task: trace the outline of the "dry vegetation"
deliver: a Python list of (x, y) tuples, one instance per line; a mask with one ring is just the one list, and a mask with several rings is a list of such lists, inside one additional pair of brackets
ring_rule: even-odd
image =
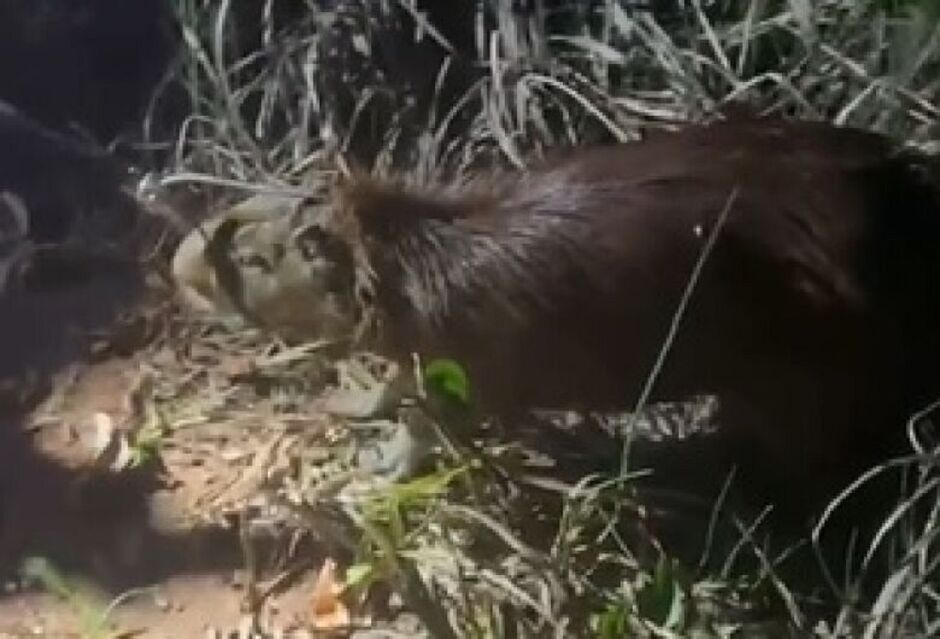
[[(240, 527), (249, 579), (246, 596), (248, 618), (257, 636), (275, 636), (264, 614), (266, 595), (312, 567), (323, 578), (308, 626), (349, 625), (362, 633), (375, 624), (412, 637), (415, 626), (435, 637), (648, 636), (652, 637), (799, 636), (840, 637), (938, 636), (940, 629), (935, 543), (940, 497), (925, 418), (911, 420), (912, 456), (875, 473), (910, 468), (914, 494), (886, 519), (877, 543), (893, 545), (894, 569), (862, 600), (854, 580), (838, 584), (821, 576), (815, 593), (795, 587), (778, 570), (778, 561), (743, 524), (737, 542), (713, 551), (706, 571), (677, 564), (641, 532), (626, 540), (613, 521), (641, 517), (626, 476), (594, 476), (572, 485), (535, 477), (520, 446), (475, 440), (462, 412), (419, 383), (402, 383), (371, 359), (340, 361), (340, 390), (325, 394), (334, 364), (327, 344), (284, 345), (274, 338), (171, 314), (147, 355), (146, 383), (135, 390), (138, 406), (125, 465), (161, 456), (170, 471), (199, 457), (214, 477), (211, 486), (193, 488), (192, 517)], [(825, 0), (683, 1), (656, 12), (615, 0), (581, 3), (549, 32), (544, 14), (514, 14), (505, 0), (484, 1), (495, 28), (475, 33), (481, 54), (463, 62), (477, 71), (458, 96), (416, 101), (372, 69), (377, 32), (392, 22), (379, 3), (345, 1), (335, 13), (306, 10), (286, 21), (279, 0), (262, 2), (260, 30), (249, 35), (233, 1), (176, 0), (186, 46), (169, 81), (181, 80), (190, 113), (166, 150), (169, 168), (146, 179), (141, 193), (155, 204), (194, 192), (216, 204), (262, 189), (318, 193), (350, 166), (401, 173), (414, 182), (461, 178), (483, 165), (524, 166), (530, 157), (560, 146), (638, 138), (641, 130), (715, 118), (733, 106), (876, 129), (913, 146), (935, 151), (940, 130), (940, 14), (932, 2)], [(414, 475), (381, 466), (381, 453), (402, 429), (437, 446), (433, 466)], [(338, 22), (346, 26), (337, 57), (359, 102), (345, 112), (322, 75), (325, 39)], [(429, 376), (458, 397), (466, 388), (458, 372), (439, 365)], [(445, 39), (405, 0), (396, 0), (388, 11), (414, 13), (425, 38)], [(261, 538), (278, 538), (276, 561), (256, 551)], [(360, 118), (386, 118), (377, 135), (362, 134)], [(446, 61), (433, 86), (441, 87), (458, 62)], [(915, 503), (928, 514), (915, 526), (910, 512)]]

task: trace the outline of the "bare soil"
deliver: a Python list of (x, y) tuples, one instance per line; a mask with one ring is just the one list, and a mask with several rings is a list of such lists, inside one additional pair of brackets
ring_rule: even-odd
[[(241, 447), (255, 446), (246, 429), (210, 427), (186, 429), (177, 442), (171, 432), (162, 441), (158, 461), (114, 470), (113, 459), (104, 448), (99, 414), (109, 418), (118, 433), (138, 409), (132, 401), (152, 358), (153, 328), (167, 308), (165, 293), (150, 290), (139, 273), (131, 268), (97, 273), (62, 289), (13, 292), (0, 300), (0, 558), (0, 637), (226, 637), (244, 623), (245, 577), (243, 552), (233, 526), (202, 521), (192, 516), (195, 504), (233, 482), (227, 460)], [(264, 599), (263, 615), (269, 628), (288, 628), (301, 626), (308, 611), (313, 573), (287, 563), (291, 575)], [(47, 560), (78, 594), (64, 598), (22, 578), (21, 569), (29, 556)], [(107, 611), (107, 625), (95, 622)]]

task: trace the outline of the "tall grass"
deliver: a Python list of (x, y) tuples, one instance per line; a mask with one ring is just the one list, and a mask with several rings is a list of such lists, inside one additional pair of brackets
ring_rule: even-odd
[[(197, 169), (216, 176), (248, 181), (260, 178), (296, 181), (316, 170), (332, 170), (336, 156), (348, 155), (350, 139), (366, 128), (369, 117), (381, 120), (365, 153), (347, 160), (385, 171), (392, 169), (424, 179), (457, 174), (484, 161), (522, 165), (533, 151), (606, 139), (635, 139), (644, 127), (663, 127), (715, 117), (730, 106), (745, 105), (756, 112), (820, 119), (880, 131), (909, 144), (935, 148), (940, 102), (940, 33), (931, 3), (894, 3), (901, 7), (887, 12), (879, 4), (842, 0), (681, 1), (665, 13), (640, 8), (644, 3), (603, 0), (583, 3), (537, 2), (531, 15), (510, 11), (511, 3), (492, 0), (479, 4), (472, 51), (456, 51), (409, 1), (320, 3), (333, 9), (305, 10), (299, 0), (267, 0), (256, 15), (229, 1), (176, 0), (186, 51), (180, 60), (178, 77), (188, 97), (189, 114), (173, 144), (175, 169)], [(417, 28), (447, 51), (430, 96), (409, 95), (402, 74), (380, 59), (408, 55), (407, 37), (390, 52), (380, 39), (394, 25), (393, 14), (417, 15)], [(459, 72), (462, 91), (442, 102), (432, 91)], [(344, 104), (335, 93), (346, 88), (357, 102)], [(245, 28), (260, 16), (260, 29)]]

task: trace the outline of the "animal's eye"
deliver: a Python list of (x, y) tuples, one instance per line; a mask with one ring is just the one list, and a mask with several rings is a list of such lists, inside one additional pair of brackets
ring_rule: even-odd
[(327, 251), (331, 241), (330, 235), (320, 228), (312, 225), (306, 228), (297, 235), (295, 241), (298, 248), (303, 258), (309, 261), (322, 256)]
[(258, 269), (267, 272), (271, 271), (271, 266), (263, 256), (257, 253), (240, 253), (235, 256), (235, 263), (242, 267)]
[(354, 288), (354, 294), (355, 298), (361, 305), (370, 306), (374, 303), (374, 296), (372, 291), (367, 287), (357, 283)]
[(352, 291), (354, 275), (353, 259), (350, 250), (342, 238), (316, 225), (310, 225), (303, 229), (295, 235), (296, 246), (301, 255), (318, 274), (321, 284), (326, 290), (337, 293), (347, 294)]

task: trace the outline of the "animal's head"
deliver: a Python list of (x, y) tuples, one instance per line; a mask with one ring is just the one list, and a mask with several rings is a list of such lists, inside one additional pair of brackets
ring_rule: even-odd
[(336, 339), (351, 335), (357, 327), (361, 312), (357, 298), (357, 270), (352, 247), (334, 228), (330, 218), (330, 209), (308, 199), (258, 195), (211, 219), (183, 240), (174, 258), (173, 271), (182, 296), (193, 308), (218, 314), (238, 315), (293, 340)]

